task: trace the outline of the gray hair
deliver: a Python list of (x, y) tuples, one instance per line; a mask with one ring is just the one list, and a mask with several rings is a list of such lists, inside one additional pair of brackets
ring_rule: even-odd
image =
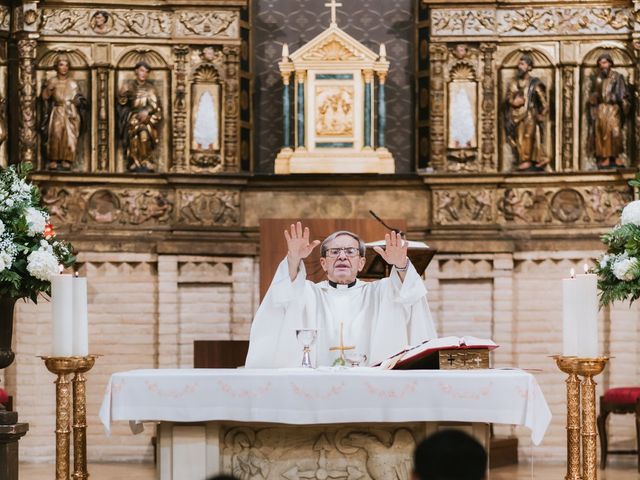
[(348, 236), (358, 241), (359, 253), (361, 257), (365, 257), (366, 247), (365, 242), (357, 235), (352, 232), (343, 230), (341, 231), (337, 231), (326, 237), (322, 243), (320, 252), (322, 257), (326, 257), (326, 253), (328, 248), (328, 244), (340, 236)]

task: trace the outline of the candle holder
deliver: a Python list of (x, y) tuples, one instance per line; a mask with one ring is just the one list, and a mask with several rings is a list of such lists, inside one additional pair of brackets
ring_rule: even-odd
[[(592, 378), (604, 370), (609, 357), (584, 358), (572, 356), (553, 356), (559, 369), (568, 375), (566, 382), (567, 396), (567, 472), (564, 480), (597, 480), (596, 411), (595, 383)], [(580, 381), (579, 376), (584, 378)]]
[[(57, 375), (56, 386), (56, 480), (68, 480), (70, 471), (70, 424), (72, 424), (73, 434), (74, 469), (72, 476), (74, 480), (86, 479), (90, 476), (87, 471), (86, 448), (86, 395), (84, 374), (92, 368), (98, 355), (62, 357), (46, 356), (41, 357), (49, 371)], [(73, 378), (71, 382), (66, 377), (73, 373)], [(71, 384), (73, 388), (73, 395), (71, 391)]]

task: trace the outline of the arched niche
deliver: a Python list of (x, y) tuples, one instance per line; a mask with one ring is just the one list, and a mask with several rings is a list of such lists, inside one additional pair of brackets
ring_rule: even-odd
[(218, 64), (211, 62), (203, 62), (192, 69), (191, 100), (190, 148), (190, 162), (192, 167), (198, 171), (214, 172), (222, 168), (223, 150), (224, 112), (223, 103), (224, 81)]
[(448, 160), (463, 164), (476, 159), (478, 143), (479, 108), (478, 77), (476, 66), (471, 62), (461, 60), (451, 65), (448, 70), (447, 97), (448, 104), (447, 109), (448, 114), (447, 119), (448, 123), (447, 154)]
[(69, 72), (68, 77), (78, 84), (78, 91), (84, 98), (86, 102), (85, 108), (81, 110), (80, 120), (81, 124), (75, 159), (71, 167), (71, 171), (84, 172), (90, 172), (92, 151), (91, 144), (92, 118), (91, 111), (92, 87), (90, 62), (83, 52), (65, 47), (52, 45), (41, 51), (39, 56), (36, 60), (37, 108), (38, 153), (36, 169), (47, 169), (46, 146), (43, 141), (43, 133), (45, 129), (49, 130), (47, 114), (47, 106), (42, 100), (42, 93), (50, 79), (57, 75), (55, 68), (58, 60), (62, 55), (69, 60)]
[(580, 92), (579, 98), (580, 106), (580, 168), (584, 170), (597, 170), (596, 159), (592, 148), (593, 142), (591, 137), (594, 133), (590, 126), (593, 127), (591, 106), (589, 99), (597, 77), (600, 72), (597, 63), (598, 58), (603, 54), (609, 54), (614, 63), (613, 70), (619, 73), (623, 76), (629, 94), (629, 109), (626, 115), (622, 114), (623, 130), (623, 140), (624, 150), (620, 157), (625, 166), (634, 166), (638, 163), (634, 159), (637, 148), (634, 144), (634, 126), (633, 111), (638, 108), (633, 101), (637, 81), (634, 62), (632, 54), (622, 45), (611, 43), (604, 43), (586, 52), (582, 59), (579, 67), (580, 73), (580, 80), (579, 84)]
[(119, 128), (117, 109), (120, 91), (127, 84), (135, 80), (135, 66), (141, 62), (146, 63), (151, 68), (146, 81), (155, 89), (160, 99), (162, 118), (158, 127), (158, 143), (153, 152), (153, 159), (156, 165), (155, 172), (166, 172), (170, 169), (169, 159), (171, 108), (170, 101), (171, 81), (170, 66), (163, 55), (152, 49), (144, 48), (135, 48), (126, 51), (116, 60), (115, 77), (114, 107), (115, 119), (112, 138), (116, 147), (116, 169), (120, 172), (127, 172), (127, 160), (121, 137), (121, 132)]
[(542, 126), (542, 141), (540, 146), (549, 162), (547, 169), (556, 170), (555, 161), (555, 101), (556, 68), (553, 62), (546, 53), (534, 48), (517, 48), (506, 54), (499, 66), (498, 95), (498, 133), (499, 171), (514, 171), (517, 167), (517, 158), (507, 139), (505, 131), (505, 121), (507, 92), (510, 84), (517, 77), (518, 64), (523, 55), (529, 55), (533, 61), (533, 67), (529, 75), (539, 78), (545, 88), (549, 109)]

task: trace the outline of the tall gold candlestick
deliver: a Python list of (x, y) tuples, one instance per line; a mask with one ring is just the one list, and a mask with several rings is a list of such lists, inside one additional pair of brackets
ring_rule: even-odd
[(580, 437), (581, 433), (580, 420), (580, 382), (577, 375), (578, 371), (578, 360), (576, 357), (556, 356), (554, 358), (560, 370), (568, 374), (566, 382), (567, 396), (567, 469), (565, 480), (582, 480), (581, 472)]
[[(87, 479), (89, 475), (87, 471), (86, 452), (86, 401), (85, 384), (86, 380), (83, 374), (90, 370), (95, 363), (96, 355), (60, 357), (42, 357), (48, 370), (57, 375), (56, 384), (56, 480), (69, 480), (70, 466), (70, 434), (71, 408), (73, 403), (74, 470), (72, 479)], [(70, 374), (74, 374), (73, 383), (73, 398), (71, 394), (71, 383), (66, 377)]]
[(597, 480), (597, 435), (596, 390), (596, 383), (592, 378), (601, 373), (604, 369), (608, 360), (608, 357), (598, 357), (596, 358), (580, 358), (578, 361), (578, 374), (584, 377), (581, 385), (582, 397), (582, 454), (583, 478), (586, 480)]

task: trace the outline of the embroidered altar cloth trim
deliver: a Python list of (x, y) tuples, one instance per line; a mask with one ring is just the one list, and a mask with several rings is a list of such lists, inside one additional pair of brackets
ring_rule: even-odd
[(299, 369), (179, 369), (137, 370), (112, 374), (108, 384), (99, 416), (108, 434), (113, 421), (145, 422), (150, 421), (190, 422), (217, 421), (259, 422), (304, 425), (333, 423), (441, 421), (456, 421), (521, 425), (529, 427), (534, 445), (541, 442), (551, 419), (551, 413), (535, 377), (529, 373), (516, 369), (383, 371), (369, 368), (308, 370)]

